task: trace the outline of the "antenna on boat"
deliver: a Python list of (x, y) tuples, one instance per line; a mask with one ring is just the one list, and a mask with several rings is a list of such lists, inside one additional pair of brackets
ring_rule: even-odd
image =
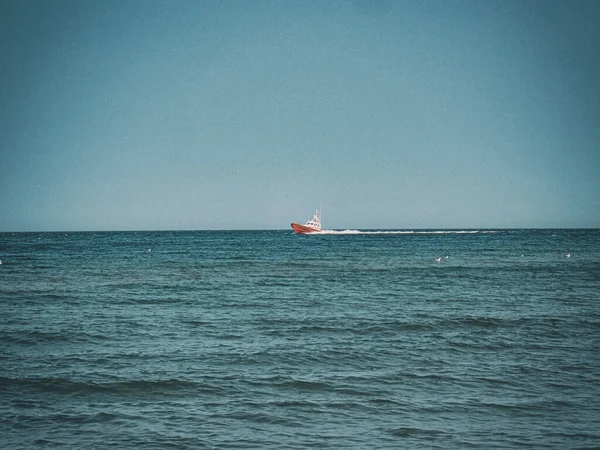
[(322, 203), (323, 205), (322, 200), (320, 204), (319, 215), (319, 219), (322, 225), (322, 210), (323, 208)]

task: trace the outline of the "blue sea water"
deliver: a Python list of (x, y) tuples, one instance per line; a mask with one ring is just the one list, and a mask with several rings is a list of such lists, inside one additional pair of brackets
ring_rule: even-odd
[(391, 232), (336, 232), (298, 237), (291, 230), (267, 231), (0, 233), (0, 447), (4, 449), (57, 448), (223, 449), (228, 448), (516, 448), (600, 448), (600, 230), (486, 230)]

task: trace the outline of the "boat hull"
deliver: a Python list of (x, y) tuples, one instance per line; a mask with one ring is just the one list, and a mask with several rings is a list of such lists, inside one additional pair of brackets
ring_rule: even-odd
[(321, 232), (321, 229), (316, 228), (302, 224), (296, 223), (294, 222), (290, 224), (296, 234), (300, 234), (317, 233)]

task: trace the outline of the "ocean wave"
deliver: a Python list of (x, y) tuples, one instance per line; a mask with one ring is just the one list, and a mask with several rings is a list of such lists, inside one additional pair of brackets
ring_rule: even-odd
[(192, 381), (173, 378), (169, 379), (143, 380), (98, 381), (84, 380), (78, 380), (56, 377), (40, 377), (20, 378), (0, 377), (0, 386), (5, 386), (5, 389), (28, 389), (38, 392), (61, 394), (72, 396), (84, 396), (92, 394), (106, 394), (138, 396), (156, 395), (161, 396), (180, 396), (182, 391), (210, 394), (221, 394), (228, 388), (222, 383), (216, 384), (199, 381)]
[(406, 438), (409, 437), (431, 437), (441, 435), (445, 435), (452, 436), (452, 434), (447, 433), (441, 430), (412, 427), (400, 427), (387, 430), (389, 434), (393, 435), (393, 436)]
[(27, 331), (23, 330), (0, 333), (0, 339), (6, 343), (24, 345), (32, 345), (48, 343), (54, 343), (80, 341), (85, 341), (88, 337), (86, 333), (69, 333), (61, 331), (45, 331), (31, 330)]

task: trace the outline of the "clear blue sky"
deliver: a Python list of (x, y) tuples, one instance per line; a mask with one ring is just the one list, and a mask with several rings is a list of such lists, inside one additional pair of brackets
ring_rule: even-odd
[(306, 221), (322, 201), (325, 228), (600, 227), (600, 1), (388, 1), (382, 0), (310, 1), (0, 0), (0, 231), (179, 229), (255, 229), (288, 228), (291, 221)]

